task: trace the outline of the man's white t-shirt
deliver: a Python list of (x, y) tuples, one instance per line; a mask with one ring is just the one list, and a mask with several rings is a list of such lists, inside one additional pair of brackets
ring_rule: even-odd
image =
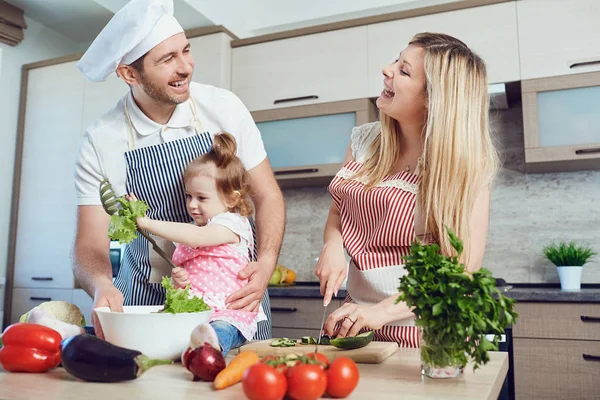
[[(99, 186), (102, 179), (108, 178), (117, 196), (126, 195), (126, 164), (124, 155), (129, 149), (129, 139), (128, 126), (125, 116), (125, 102), (134, 128), (134, 148), (141, 148), (181, 139), (196, 134), (192, 121), (193, 117), (189, 100), (176, 106), (174, 113), (166, 125), (161, 125), (148, 118), (138, 107), (129, 91), (116, 106), (98, 119), (85, 132), (76, 162), (75, 179), (78, 205), (100, 205)], [(246, 169), (250, 170), (259, 164), (267, 157), (260, 133), (250, 113), (238, 97), (228, 90), (192, 82), (190, 86), (190, 92), (196, 106), (196, 114), (202, 126), (202, 131), (207, 131), (214, 135), (221, 132), (228, 132), (235, 137), (237, 144), (237, 154)]]

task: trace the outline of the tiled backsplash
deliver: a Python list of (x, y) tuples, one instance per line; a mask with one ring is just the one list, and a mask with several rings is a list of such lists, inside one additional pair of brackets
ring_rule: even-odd
[[(492, 271), (493, 275), (512, 283), (533, 283), (558, 282), (558, 275), (555, 267), (542, 256), (542, 247), (552, 241), (573, 240), (587, 244), (600, 251), (600, 171), (592, 171), (564, 173), (524, 174), (523, 134), (521, 104), (515, 104), (510, 109), (492, 112), (492, 125), (505, 164), (497, 179), (492, 192), (490, 224), (484, 266)], [(291, 189), (284, 191), (287, 216), (286, 230), (279, 263), (297, 271), (297, 279), (301, 281), (318, 281), (314, 275), (315, 259), (321, 253), (322, 235), (331, 202), (326, 187), (315, 188)], [(582, 283), (600, 283), (600, 256), (595, 261), (584, 266)]]

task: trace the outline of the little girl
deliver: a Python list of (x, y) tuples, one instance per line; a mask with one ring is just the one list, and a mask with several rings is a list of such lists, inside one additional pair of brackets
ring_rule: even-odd
[[(201, 329), (205, 341), (218, 348), (226, 355), (230, 349), (241, 346), (246, 340), (251, 340), (257, 329), (257, 321), (265, 316), (260, 308), (258, 313), (227, 309), (224, 299), (247, 284), (247, 280), (238, 280), (238, 274), (249, 262), (249, 255), (253, 248), (253, 234), (248, 218), (254, 210), (249, 198), (250, 177), (236, 154), (236, 143), (234, 137), (226, 132), (214, 137), (212, 150), (191, 162), (184, 171), (183, 182), (185, 189), (187, 210), (195, 224), (158, 221), (145, 217), (137, 219), (138, 227), (178, 244), (173, 255), (173, 263), (179, 267), (172, 269), (172, 277), (175, 288), (184, 288), (191, 284), (191, 292), (204, 300), (213, 310), (212, 321)], [(131, 194), (130, 199), (135, 200), (135, 196)]]

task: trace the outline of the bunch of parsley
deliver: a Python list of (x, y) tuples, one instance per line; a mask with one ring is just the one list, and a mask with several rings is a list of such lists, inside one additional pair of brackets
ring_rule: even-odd
[[(463, 244), (450, 229), (446, 229), (451, 243), (456, 252), (456, 256), (448, 257), (441, 254), (438, 244), (423, 245), (417, 241), (413, 244), (409, 255), (405, 257), (405, 268), (408, 274), (400, 278), (399, 295), (397, 302), (404, 301), (410, 307), (414, 307), (413, 311), (416, 317), (416, 325), (423, 328), (422, 358), (426, 363), (438, 367), (457, 365), (466, 366), (470, 358), (474, 363), (474, 370), (489, 361), (488, 351), (497, 350), (498, 344), (505, 327), (513, 323), (518, 315), (514, 311), (514, 300), (503, 296), (497, 288), (489, 270), (483, 268), (469, 276), (465, 272), (465, 265), (458, 262), (463, 250)], [(491, 342), (484, 336), (493, 333), (494, 338)]]

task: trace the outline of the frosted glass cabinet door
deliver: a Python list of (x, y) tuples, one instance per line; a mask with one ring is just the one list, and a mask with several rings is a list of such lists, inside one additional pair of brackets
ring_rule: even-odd
[(540, 147), (583, 145), (600, 143), (600, 86), (588, 87), (540, 92), (537, 97), (539, 136)]
[(356, 124), (356, 112), (320, 116), (262, 122), (257, 124), (262, 136), (266, 151), (273, 169), (326, 164), (342, 163), (349, 143), (352, 129)]

